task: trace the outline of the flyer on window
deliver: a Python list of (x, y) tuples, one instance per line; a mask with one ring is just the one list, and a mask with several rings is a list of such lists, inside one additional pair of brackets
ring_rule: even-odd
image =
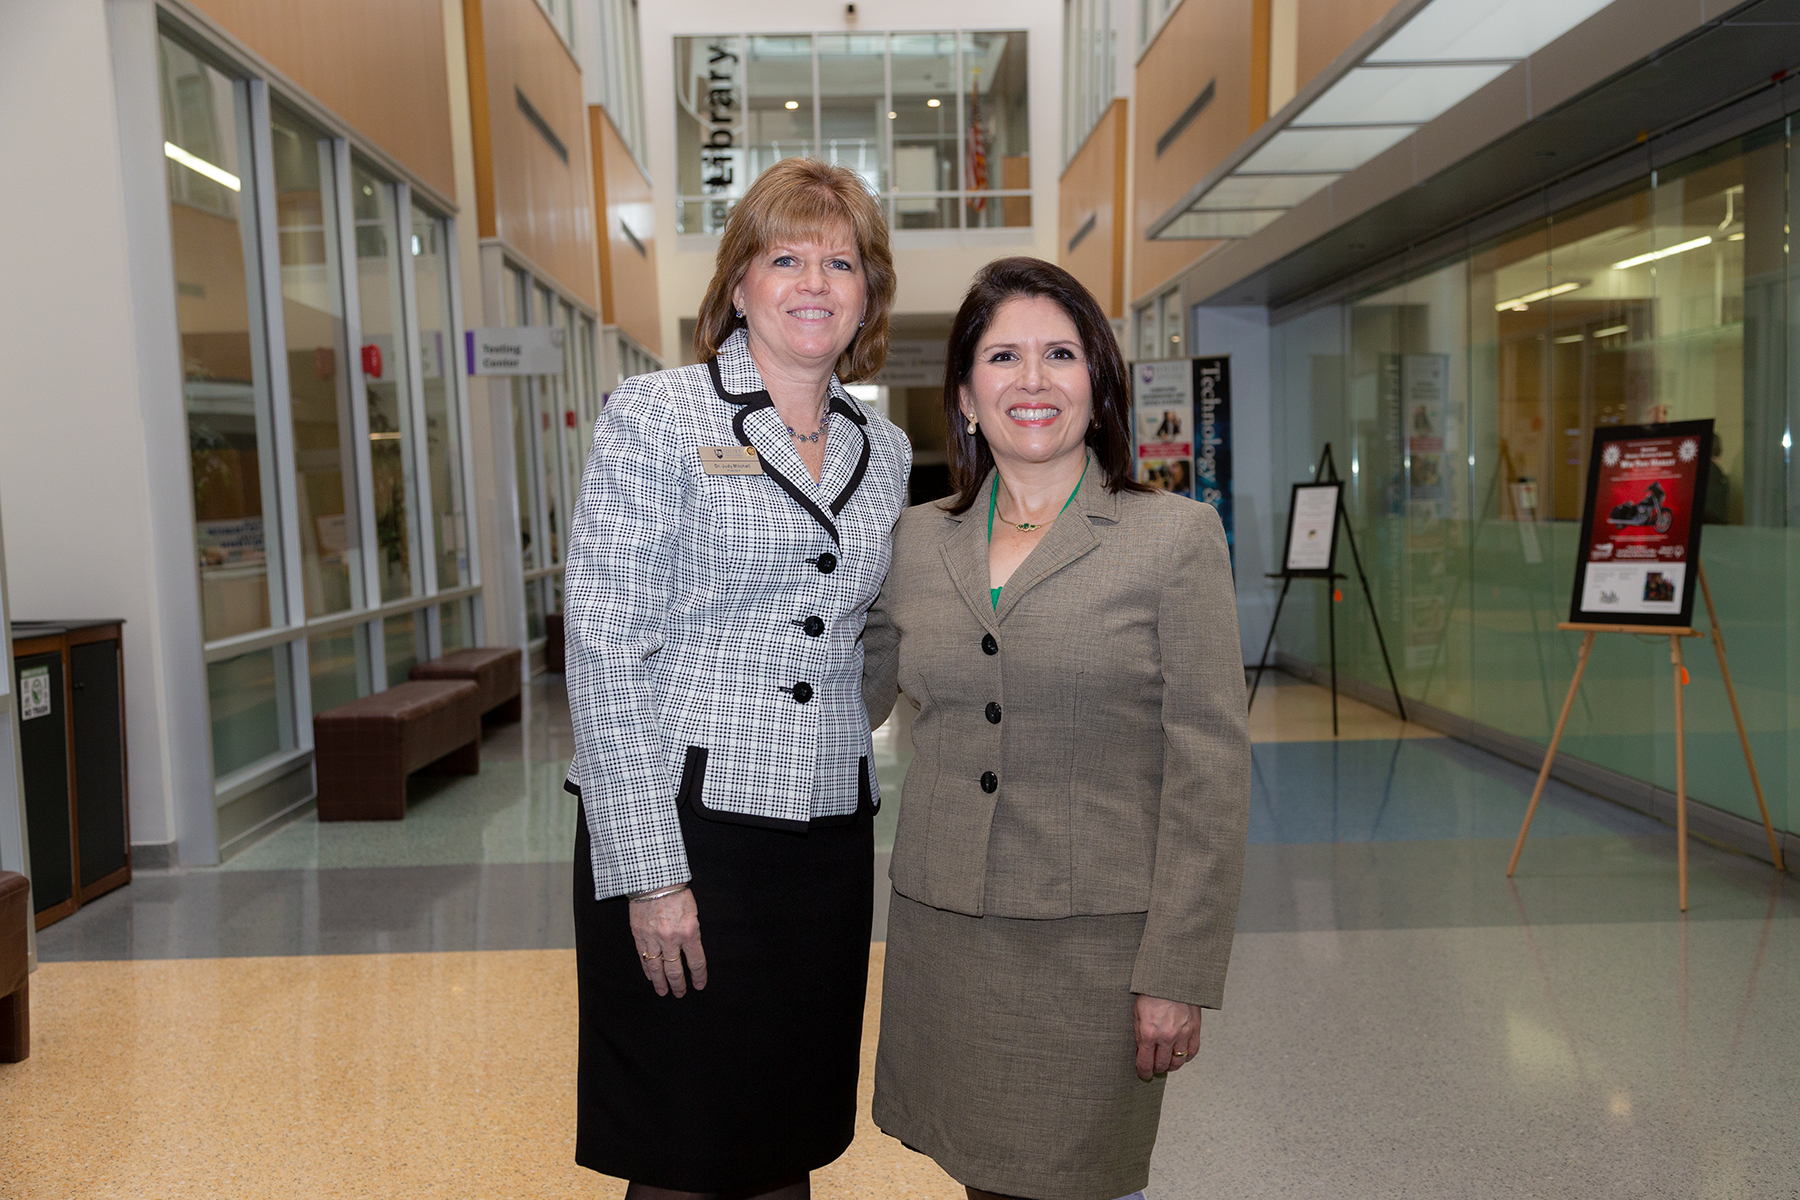
[(1570, 622), (1671, 626), (1690, 626), (1713, 425), (1710, 419), (1648, 426), (1614, 426), (1596, 430), (1589, 463), (1581, 542), (1573, 593)]
[(1230, 547), (1234, 542), (1230, 372), (1228, 355), (1134, 363), (1132, 369), (1136, 474), (1138, 481), (1211, 504), (1218, 512)]

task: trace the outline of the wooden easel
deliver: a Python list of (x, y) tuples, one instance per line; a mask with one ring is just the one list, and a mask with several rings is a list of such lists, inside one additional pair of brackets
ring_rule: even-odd
[[(1684, 913), (1688, 907), (1688, 874), (1684, 712), (1683, 689), (1688, 681), (1681, 648), (1681, 638), (1702, 636), (1697, 630), (1683, 626), (1649, 626), (1560, 622), (1558, 630), (1581, 630), (1584, 634), (1574, 675), (1551, 739), (1505, 874), (1513, 876), (1545, 786), (1597, 633), (1608, 632), (1668, 636), (1674, 680), (1674, 704), (1676, 735), (1676, 794), (1678, 853), (1679, 907)], [(1710, 632), (1776, 870), (1785, 870), (1779, 842), (1773, 829), (1741, 711), (1727, 663), (1726, 650), (1710, 589), (1703, 567), (1696, 568), (1710, 623)]]

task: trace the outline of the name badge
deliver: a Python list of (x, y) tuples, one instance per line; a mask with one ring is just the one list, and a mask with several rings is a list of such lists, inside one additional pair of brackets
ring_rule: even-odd
[(757, 452), (754, 447), (734, 445), (730, 446), (701, 446), (698, 451), (703, 471), (710, 476), (761, 475), (763, 471)]

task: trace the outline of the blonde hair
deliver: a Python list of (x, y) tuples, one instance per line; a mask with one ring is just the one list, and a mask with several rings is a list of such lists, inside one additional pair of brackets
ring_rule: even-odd
[(714, 275), (701, 304), (694, 336), (694, 350), (699, 361), (711, 360), (735, 330), (745, 325), (731, 300), (754, 258), (774, 245), (816, 240), (835, 227), (848, 226), (855, 240), (866, 281), (864, 321), (837, 362), (837, 374), (842, 382), (857, 382), (875, 376), (886, 360), (889, 321), (896, 283), (885, 216), (859, 175), (846, 168), (807, 158), (787, 158), (764, 171), (734, 208), (720, 241)]

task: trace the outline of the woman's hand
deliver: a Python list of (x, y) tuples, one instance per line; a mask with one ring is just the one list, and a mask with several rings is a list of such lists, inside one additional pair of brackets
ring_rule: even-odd
[(1155, 1075), (1176, 1070), (1196, 1056), (1199, 1044), (1202, 1012), (1199, 1006), (1139, 994), (1135, 999), (1134, 1023), (1137, 1048), (1136, 1069), (1140, 1078), (1148, 1083)]
[[(691, 890), (684, 890), (656, 900), (629, 903), (630, 925), (644, 972), (660, 997), (672, 993), (678, 998), (686, 994), (689, 975), (695, 989), (704, 989), (707, 982), (707, 968), (698, 925), (697, 906)], [(682, 961), (685, 954), (686, 972)]]

